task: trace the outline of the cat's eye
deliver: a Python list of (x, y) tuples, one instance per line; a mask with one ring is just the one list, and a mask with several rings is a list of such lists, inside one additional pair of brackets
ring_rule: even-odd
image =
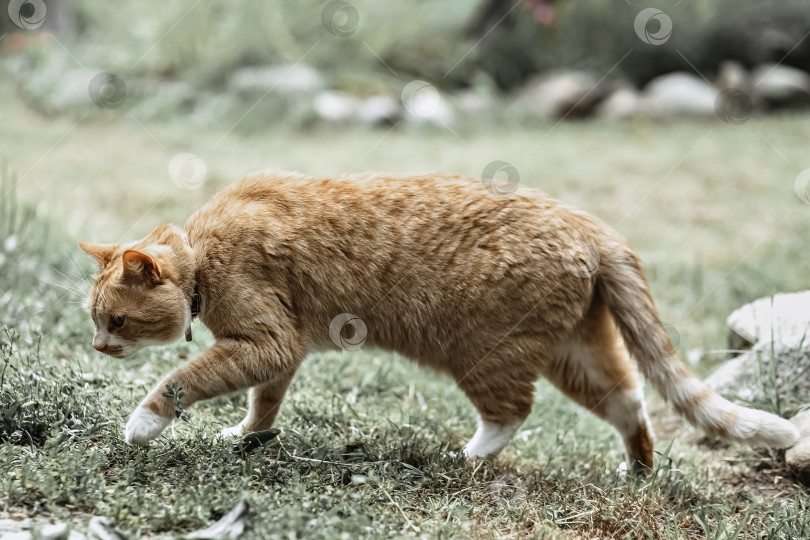
[(125, 318), (125, 316), (121, 315), (114, 315), (116, 316), (111, 316), (111, 320), (112, 322), (114, 327), (119, 327), (123, 326)]

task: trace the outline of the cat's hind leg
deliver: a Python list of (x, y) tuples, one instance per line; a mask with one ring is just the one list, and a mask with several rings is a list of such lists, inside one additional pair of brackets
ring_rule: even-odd
[(293, 375), (292, 373), (286, 376), (281, 376), (274, 380), (251, 388), (248, 397), (248, 411), (244, 419), (235, 426), (225, 428), (220, 432), (224, 436), (237, 436), (253, 432), (269, 429), (273, 424)]
[(508, 420), (504, 423), (499, 420), (494, 422), (479, 416), (478, 426), (473, 437), (464, 448), (464, 452), (467, 457), (472, 458), (482, 457), (485, 458), (493, 458), (498, 455), (501, 451), (511, 440), (519, 427), (523, 424), (524, 419)]
[(547, 366), (544, 375), (570, 398), (613, 425), (622, 437), (629, 459), (648, 468), (653, 467), (653, 439), (642, 391), (637, 373), (613, 320), (606, 307), (597, 298), (572, 336), (558, 345), (555, 350), (554, 360)]
[(486, 358), (480, 365), (472, 364), (468, 370), (459, 369), (453, 373), (458, 385), (477, 409), (479, 416), (478, 427), (473, 437), (464, 448), (465, 456), (473, 458), (477, 457), (494, 458), (510, 442), (517, 430), (531, 411), (535, 377), (526, 374), (515, 362), (502, 362), (495, 358)]

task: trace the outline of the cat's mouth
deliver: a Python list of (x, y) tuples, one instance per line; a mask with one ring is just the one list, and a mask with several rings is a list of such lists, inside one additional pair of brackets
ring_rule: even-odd
[(101, 352), (105, 354), (119, 359), (123, 359), (126, 355), (122, 346), (116, 345), (112, 345), (104, 348)]

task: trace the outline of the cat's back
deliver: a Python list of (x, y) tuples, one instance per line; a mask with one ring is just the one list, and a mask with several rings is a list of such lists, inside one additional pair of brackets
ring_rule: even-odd
[[(449, 347), (452, 342), (437, 329), (450, 327), (475, 329), (465, 321), (471, 314), (483, 311), (499, 314), (505, 305), (519, 313), (541, 313), (563, 304), (577, 311), (588, 298), (591, 282), (566, 273), (560, 258), (563, 249), (580, 238), (599, 234), (600, 224), (537, 191), (521, 188), (507, 198), (488, 191), (480, 179), (447, 175), (400, 176), (377, 174), (324, 178), (276, 171), (251, 174), (221, 191), (187, 221), (186, 230), (197, 255), (203, 287), (239, 307), (243, 317), (256, 298), (275, 298), (278, 293), (301, 317), (309, 335), (316, 336), (338, 312), (362, 313), (367, 323), (378, 330), (370, 341), (423, 358), (429, 350)], [(398, 313), (416, 316), (423, 336), (418, 351), (397, 337)], [(452, 343), (461, 348), (465, 333), (458, 330)], [(519, 322), (503, 315), (503, 324)], [(531, 316), (520, 324), (533, 324)]]
[(559, 208), (557, 201), (536, 190), (521, 188), (509, 196), (501, 196), (494, 190), (486, 188), (480, 179), (457, 175), (435, 174), (411, 175), (396, 175), (375, 173), (346, 175), (335, 177), (319, 177), (278, 170), (269, 170), (252, 173), (224, 188), (193, 216), (194, 220), (232, 220), (241, 216), (247, 220), (262, 218), (282, 220), (302, 219), (308, 222), (319, 220), (332, 221), (338, 214), (347, 213), (356, 219), (385, 215), (389, 220), (405, 215), (412, 224), (421, 221), (432, 222), (441, 216), (458, 218), (495, 216), (501, 222), (522, 211), (552, 211)]
[(234, 242), (259, 237), (275, 239), (271, 241), (315, 249), (319, 246), (339, 246), (345, 255), (356, 249), (385, 250), (391, 249), (438, 253), (442, 247), (449, 247), (448, 255), (469, 244), (481, 247), (490, 245), (501, 252), (509, 246), (519, 251), (540, 239), (551, 240), (578, 232), (586, 234), (606, 229), (605, 225), (588, 214), (567, 207), (539, 191), (522, 187), (508, 196), (501, 196), (484, 186), (480, 179), (455, 175), (430, 174), (406, 176), (370, 173), (335, 177), (315, 177), (287, 171), (271, 170), (252, 173), (221, 190), (187, 221), (186, 229), (191, 239), (203, 240), (213, 237)]

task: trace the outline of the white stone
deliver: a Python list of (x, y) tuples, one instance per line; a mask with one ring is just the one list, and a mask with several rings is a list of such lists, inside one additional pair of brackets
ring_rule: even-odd
[(596, 111), (597, 116), (613, 119), (617, 119), (630, 117), (638, 113), (640, 104), (640, 97), (639, 92), (630, 87), (621, 87), (614, 91), (597, 106)]
[(364, 99), (357, 110), (357, 117), (362, 123), (374, 126), (393, 124), (400, 118), (402, 111), (399, 102), (389, 96), (379, 95)]
[(542, 75), (528, 82), (519, 98), (519, 102), (531, 113), (540, 117), (552, 119), (581, 117), (590, 113), (595, 105), (604, 97), (605, 91), (599, 85), (596, 77), (588, 73), (580, 71), (564, 71)]
[[(810, 339), (804, 340), (802, 336), (793, 336), (780, 342), (762, 341), (755, 344), (750, 350), (739, 356), (730, 360), (704, 380), (705, 384), (719, 393), (734, 396), (747, 401), (768, 401), (774, 385), (782, 394), (783, 399), (790, 399), (795, 402), (803, 402), (810, 393)], [(784, 393), (791, 391), (790, 396)], [(776, 360), (776, 366), (771, 365)]]
[(735, 310), (727, 319), (727, 324), (732, 331), (749, 342), (754, 343), (765, 340), (781, 342), (796, 336), (801, 336), (806, 333), (810, 334), (810, 290), (796, 293), (782, 293), (758, 299)]
[(810, 485), (810, 411), (804, 411), (790, 419), (799, 430), (801, 438), (798, 443), (788, 450), (785, 455), (785, 459), (787, 464), (796, 475), (805, 483)]
[(806, 100), (810, 97), (810, 75), (801, 70), (781, 64), (767, 64), (756, 67), (752, 72), (751, 77), (753, 85), (753, 90), (758, 97), (766, 101), (776, 104), (786, 103), (797, 99)]
[(322, 119), (330, 121), (343, 121), (348, 120), (354, 116), (360, 105), (360, 100), (353, 96), (344, 92), (332, 91), (325, 91), (317, 95), (313, 104), (315, 111)]
[(304, 64), (296, 64), (288, 66), (284, 65), (279, 66), (243, 68), (235, 72), (230, 79), (230, 87), (237, 92), (254, 92), (258, 93), (277, 92), (281, 94), (298, 94), (304, 92), (314, 92), (323, 87), (323, 78), (317, 70)]
[(640, 107), (642, 112), (652, 117), (683, 115), (707, 116), (716, 115), (715, 105), (719, 91), (710, 84), (697, 76), (684, 72), (675, 72), (655, 78), (643, 89)]

